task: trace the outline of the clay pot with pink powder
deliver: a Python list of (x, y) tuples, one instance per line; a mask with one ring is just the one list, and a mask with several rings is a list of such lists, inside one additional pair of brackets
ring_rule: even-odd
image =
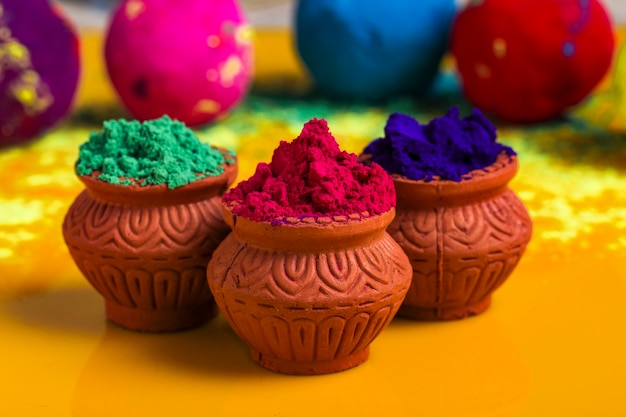
[(223, 217), (233, 231), (217, 248), (207, 270), (208, 283), (219, 308), (237, 335), (249, 345), (253, 360), (268, 369), (282, 373), (306, 375), (336, 372), (357, 366), (368, 358), (370, 344), (390, 322), (400, 307), (411, 282), (411, 266), (404, 252), (385, 230), (395, 217), (395, 194), (391, 178), (378, 166), (366, 167), (358, 163), (355, 155), (340, 151), (324, 121), (314, 120), (306, 125), (301, 135), (291, 143), (283, 142), (275, 152), (271, 164), (259, 164), (256, 174), (229, 191), (223, 198)]
[[(495, 142), (495, 128), (477, 111), (463, 120), (454, 112), (419, 128), (404, 115), (393, 115), (387, 125), (385, 137), (370, 144), (360, 158), (361, 162), (381, 161), (393, 176), (397, 197), (397, 215), (387, 230), (408, 256), (413, 270), (412, 283), (398, 315), (417, 320), (451, 320), (464, 318), (482, 313), (490, 306), (492, 295), (510, 276), (521, 259), (532, 233), (532, 221), (523, 203), (508, 185), (518, 171), (518, 158), (512, 150)], [(479, 168), (469, 169), (456, 161), (470, 162), (473, 157), (462, 153), (455, 155), (453, 151), (431, 152), (427, 141), (435, 144), (434, 137), (451, 139), (446, 146), (462, 140), (465, 151), (473, 147), (479, 155), (474, 162)], [(485, 140), (478, 146), (472, 141), (483, 136)], [(391, 154), (395, 148), (395, 156), (404, 155), (404, 160), (394, 159)], [(424, 178), (420, 179), (407, 178), (407, 174)], [(484, 158), (493, 162), (484, 166)], [(429, 161), (424, 155), (435, 155)]]
[(395, 215), (394, 208), (380, 215), (359, 218), (337, 217), (320, 217), (316, 219), (289, 219), (290, 223), (275, 226), (268, 222), (257, 222), (235, 216), (230, 209), (224, 208), (224, 218), (233, 231), (216, 250), (208, 268), (209, 284), (218, 305), (232, 328), (250, 347), (253, 360), (271, 370), (291, 374), (318, 374), (335, 372), (354, 367), (368, 358), (370, 344), (394, 317), (408, 289), (411, 273), (410, 264), (400, 248), (385, 230)]

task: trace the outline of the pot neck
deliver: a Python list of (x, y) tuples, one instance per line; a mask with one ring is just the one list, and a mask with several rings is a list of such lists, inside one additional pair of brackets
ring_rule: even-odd
[(475, 203), (493, 198), (503, 193), (507, 188), (510, 181), (516, 174), (518, 170), (518, 161), (517, 156), (509, 156), (503, 152), (493, 164), (483, 169), (471, 171), (462, 181), (440, 180), (436, 179), (428, 182), (422, 180), (418, 181), (401, 178), (393, 178), (396, 189), (398, 205), (398, 209), (416, 209), (458, 206)]
[(387, 227), (395, 217), (395, 207), (385, 213), (357, 220), (335, 221), (328, 223), (310, 223), (284, 224), (274, 225), (269, 222), (256, 222), (243, 217), (234, 215), (230, 209), (223, 207), (223, 218), (240, 240), (254, 246), (268, 249), (292, 252), (304, 251), (311, 252), (326, 252), (350, 248), (363, 245), (378, 239), (384, 234)]
[(93, 176), (78, 176), (86, 188), (87, 193), (96, 200), (119, 205), (146, 206), (154, 206), (173, 205), (187, 203), (192, 203), (216, 197), (221, 197), (228, 188), (234, 181), (237, 174), (237, 164), (232, 164), (224, 166), (224, 172), (220, 175), (204, 178), (173, 189), (168, 188), (166, 184), (142, 186), (113, 184), (99, 180)]

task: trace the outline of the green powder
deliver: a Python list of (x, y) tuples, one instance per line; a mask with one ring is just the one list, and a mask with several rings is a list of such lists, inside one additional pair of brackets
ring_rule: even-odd
[(223, 166), (235, 163), (234, 153), (230, 151), (223, 151), (212, 147), (199, 141), (195, 134), (181, 122), (163, 116), (162, 118), (141, 123), (137, 121), (113, 120), (104, 122), (102, 132), (91, 134), (89, 140), (80, 146), (79, 156), (76, 166), (76, 174), (81, 175), (91, 175), (94, 171), (99, 172), (98, 179), (109, 183), (126, 185), (137, 184), (141, 186), (167, 184), (169, 188), (175, 188), (203, 178), (219, 175), (224, 172)]

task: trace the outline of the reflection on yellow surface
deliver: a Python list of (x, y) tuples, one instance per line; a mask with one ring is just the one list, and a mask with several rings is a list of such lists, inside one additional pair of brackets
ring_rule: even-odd
[[(396, 416), (412, 416), (426, 412), (430, 416), (466, 415), (481, 416), (491, 413), (503, 416), (515, 416), (523, 408), (529, 393), (528, 372), (519, 353), (491, 320), (487, 319), (460, 326), (454, 323), (445, 325), (434, 331), (427, 325), (422, 329), (408, 322), (394, 322), (385, 339), (376, 345), (376, 352), (367, 363), (347, 372), (310, 378), (293, 377), (271, 373), (253, 364), (245, 347), (220, 318), (204, 328), (185, 333), (157, 336), (131, 333), (108, 324), (101, 340), (81, 371), (72, 398), (73, 416), (142, 415), (146, 409), (145, 398), (152, 402), (149, 408), (159, 410), (164, 415), (194, 415), (201, 411), (218, 415), (231, 415), (238, 409), (260, 416), (287, 415), (309, 416), (330, 415), (384, 415), (391, 408)], [(447, 344), (450, 332), (459, 340), (467, 341), (462, 345)], [(96, 401), (95, 394), (103, 392), (114, 401)], [(385, 350), (394, 354), (381, 355)], [(433, 361), (439, 362), (438, 366), (432, 366)], [(168, 392), (172, 395), (155, 395)]]
[[(62, 241), (61, 219), (82, 187), (72, 172), (78, 146), (97, 125), (84, 124), (78, 116), (59, 129), (25, 146), (0, 150), (0, 319), (0, 416), (248, 415), (261, 416), (535, 416), (624, 416), (622, 383), (626, 372), (626, 338), (622, 329), (626, 314), (626, 133), (603, 130), (576, 118), (560, 123), (529, 127), (499, 126), (500, 138), (520, 153), (521, 171), (511, 185), (528, 207), (534, 222), (534, 236), (521, 263), (504, 286), (495, 293), (492, 308), (481, 316), (453, 323), (420, 323), (396, 319), (372, 345), (370, 360), (355, 369), (329, 376), (293, 377), (275, 374), (252, 363), (246, 346), (235, 337), (221, 317), (203, 327), (189, 332), (163, 335), (137, 334), (105, 323), (102, 300), (77, 271)], [(321, 99), (273, 98), (257, 95), (220, 124), (197, 131), (201, 139), (237, 150), (240, 163), (239, 179), (251, 176), (258, 162), (268, 160), (279, 141), (292, 139), (309, 117), (325, 117), (343, 148), (358, 153), (368, 141), (381, 134), (388, 112), (414, 108), (401, 101), (387, 108), (330, 104)], [(290, 38), (283, 33), (270, 32), (257, 34), (258, 77), (269, 81), (273, 88), (283, 88), (285, 84), (307, 85), (304, 76), (290, 51)], [(89, 61), (82, 81), (93, 88), (80, 90), (79, 109), (116, 104), (114, 96), (104, 83), (91, 82), (105, 77), (101, 67)], [(424, 121), (442, 108), (421, 106), (418, 115)], [(84, 45), (97, 45), (100, 39), (87, 37)]]

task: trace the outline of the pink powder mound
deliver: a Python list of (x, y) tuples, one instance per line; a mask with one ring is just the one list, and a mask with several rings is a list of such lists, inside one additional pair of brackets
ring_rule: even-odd
[(331, 216), (347, 216), (351, 214), (367, 212), (372, 215), (384, 213), (395, 207), (395, 188), (390, 175), (378, 164), (372, 163), (369, 167), (357, 162), (357, 155), (340, 150), (339, 146), (329, 130), (326, 120), (313, 119), (305, 124), (299, 137), (289, 143), (283, 140), (274, 152), (271, 163), (259, 163), (255, 174), (247, 180), (242, 182), (225, 194), (222, 201), (232, 209), (234, 214), (256, 221), (280, 222), (283, 218), (293, 217), (297, 218)]

